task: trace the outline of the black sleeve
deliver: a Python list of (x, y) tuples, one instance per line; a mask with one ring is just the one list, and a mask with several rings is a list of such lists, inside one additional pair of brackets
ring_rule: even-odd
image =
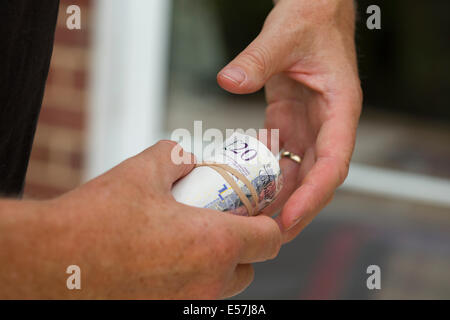
[(41, 106), (45, 84), (48, 73), (53, 44), (59, 0), (1, 0), (0, 5), (0, 196), (16, 196), (22, 194), (25, 176), (38, 117)]

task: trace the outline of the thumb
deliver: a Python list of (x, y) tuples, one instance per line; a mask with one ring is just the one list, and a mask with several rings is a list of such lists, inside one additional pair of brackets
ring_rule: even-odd
[(287, 67), (287, 58), (291, 48), (287, 37), (283, 37), (275, 33), (278, 28), (267, 25), (256, 39), (230, 63), (218, 73), (217, 78), (218, 84), (224, 89), (232, 93), (243, 94), (252, 93), (257, 91), (262, 88), (271, 76), (282, 71)]
[(194, 155), (188, 152), (184, 151), (180, 145), (174, 141), (166, 140), (162, 140), (157, 143), (136, 156), (142, 159), (148, 168), (148, 172), (152, 172), (152, 176), (158, 178), (158, 183), (163, 188), (170, 191), (171, 188), (174, 182), (188, 174), (194, 167), (196, 161)]

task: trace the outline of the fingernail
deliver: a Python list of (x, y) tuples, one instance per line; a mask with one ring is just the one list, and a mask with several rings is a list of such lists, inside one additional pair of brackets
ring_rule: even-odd
[(288, 231), (295, 227), (303, 218), (304, 217), (300, 217), (295, 220), (294, 221), (289, 227), (287, 230)]
[(246, 80), (246, 76), (245, 72), (241, 69), (237, 67), (230, 67), (225, 69), (219, 74), (222, 76), (234, 82), (238, 85), (239, 85), (245, 81)]

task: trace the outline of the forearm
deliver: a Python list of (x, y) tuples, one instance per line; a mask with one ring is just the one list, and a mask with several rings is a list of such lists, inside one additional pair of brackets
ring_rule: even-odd
[(71, 246), (69, 239), (68, 227), (70, 223), (70, 216), (58, 211), (56, 202), (50, 201), (26, 201), (0, 200), (0, 298), (64, 298), (70, 293), (66, 286), (66, 280), (68, 276), (65, 272), (67, 267), (73, 263), (70, 256)]

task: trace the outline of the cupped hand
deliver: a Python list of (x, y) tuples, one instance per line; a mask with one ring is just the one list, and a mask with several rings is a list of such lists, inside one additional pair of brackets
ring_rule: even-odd
[(268, 106), (266, 112), (266, 129), (279, 129), (280, 136), (279, 147), (302, 156), (302, 163), (298, 164), (289, 159), (281, 159), (281, 166), (284, 179), (283, 191), (275, 202), (263, 212), (267, 214), (271, 214), (282, 208), (277, 220), (283, 232), (283, 238), (285, 242), (292, 240), (315, 216), (331, 199), (336, 189), (346, 178), (355, 142), (356, 131), (362, 104), (362, 94), (358, 74), (354, 35), (355, 11), (353, 0), (310, 1), (306, 0), (280, 0), (267, 18), (261, 33), (252, 43), (218, 74), (218, 82), (224, 89), (237, 94), (253, 93), (265, 86)]

